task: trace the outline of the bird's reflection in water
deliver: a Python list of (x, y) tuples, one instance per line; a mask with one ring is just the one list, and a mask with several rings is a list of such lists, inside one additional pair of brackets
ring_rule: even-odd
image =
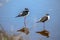
[(17, 32), (22, 32), (28, 35), (29, 33), (29, 29), (25, 27), (21, 28), (23, 29), (17, 30)]
[(35, 32), (37, 33), (47, 37), (48, 39), (49, 37), (49, 32), (46, 30), (41, 31)]

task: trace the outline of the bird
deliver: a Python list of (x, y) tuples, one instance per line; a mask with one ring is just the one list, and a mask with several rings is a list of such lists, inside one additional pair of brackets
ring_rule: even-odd
[(42, 35), (47, 37), (48, 39), (49, 35), (49, 30), (48, 32), (45, 28), (45, 22), (49, 20), (50, 18), (49, 14), (48, 13), (44, 16), (38, 21), (36, 23), (42, 22), (44, 24), (43, 27), (43, 31), (39, 31), (35, 33), (38, 33)]
[(40, 34), (47, 37), (48, 39), (49, 37), (49, 31), (45, 30), (41, 31), (37, 31), (36, 33)]
[(50, 19), (50, 18), (49, 14), (47, 14), (44, 16), (38, 21), (35, 23), (43, 22), (43, 23)]
[(20, 13), (18, 13), (20, 14), (15, 17), (24, 17), (24, 25), (26, 28), (26, 17), (29, 13), (29, 9), (27, 8), (26, 8)]
[(22, 17), (26, 16), (29, 12), (29, 10), (30, 9), (26, 8), (20, 13), (18, 13), (20, 14), (15, 17)]
[(38, 23), (42, 22), (43, 24), (43, 28), (45, 31), (45, 22), (49, 20), (50, 18), (49, 14), (47, 14), (49, 13), (45, 14), (45, 16), (43, 16), (39, 21), (35, 22)]
[(26, 34), (29, 34), (29, 30), (26, 26), (26, 17), (29, 13), (29, 10), (30, 9), (26, 8), (20, 13), (18, 13), (20, 14), (15, 17), (24, 17), (24, 27), (21, 29), (17, 30), (17, 32), (22, 32)]

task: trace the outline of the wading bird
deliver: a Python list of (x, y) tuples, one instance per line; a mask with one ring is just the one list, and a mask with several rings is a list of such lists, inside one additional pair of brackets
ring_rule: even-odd
[(49, 14), (47, 14), (38, 21), (37, 22), (37, 23), (42, 22), (44, 25), (43, 26), (45, 31), (45, 23), (45, 22), (49, 20), (50, 18)]
[(26, 26), (26, 17), (29, 13), (29, 9), (27, 8), (25, 8), (24, 11), (17, 16), (15, 17), (24, 17), (24, 28), (23, 28), (19, 30), (16, 31), (21, 32), (23, 32), (27, 34), (29, 33), (28, 27), (27, 29)]
[(42, 22), (44, 24), (43, 27), (43, 31), (39, 31), (35, 33), (37, 33), (41, 34), (41, 35), (49, 37), (49, 33), (45, 28), (45, 22), (49, 20), (50, 18), (49, 14), (47, 14), (38, 21), (37, 22), (37, 23)]

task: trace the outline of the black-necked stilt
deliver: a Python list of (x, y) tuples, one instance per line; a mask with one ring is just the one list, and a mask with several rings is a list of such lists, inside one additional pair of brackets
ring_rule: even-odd
[(15, 17), (22, 17), (26, 16), (29, 12), (29, 9), (27, 8), (26, 7), (22, 13), (18, 13), (20, 14), (17, 16)]
[(40, 19), (37, 23), (41, 22), (44, 23), (43, 28), (44, 26), (43, 30), (44, 29), (43, 31), (39, 31), (35, 33), (38, 33), (44, 36), (49, 37), (49, 33), (46, 29), (45, 31), (45, 27), (45, 22), (50, 19), (50, 18), (49, 14), (46, 14), (45, 16)]
[(16, 31), (20, 31), (25, 33), (28, 34), (29, 32), (28, 28), (26, 28), (26, 17), (29, 13), (29, 9), (27, 8), (25, 8), (23, 12), (17, 16), (15, 17), (24, 17), (24, 28), (23, 28), (19, 30)]
[(22, 13), (19, 13), (19, 15), (15, 17), (24, 17), (24, 25), (26, 28), (26, 15), (30, 14), (29, 13), (29, 9), (27, 8), (26, 7)]
[(44, 30), (45, 28), (45, 22), (50, 19), (50, 18), (49, 14), (47, 14), (38, 21), (37, 22), (37, 23), (42, 22), (44, 24), (43, 28), (44, 26)]

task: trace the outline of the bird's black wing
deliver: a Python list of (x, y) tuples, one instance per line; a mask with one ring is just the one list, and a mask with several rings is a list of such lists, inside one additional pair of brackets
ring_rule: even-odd
[(16, 17), (21, 17), (21, 15), (17, 15)]
[(28, 13), (29, 12), (23, 11), (21, 16), (26, 16)]
[(40, 21), (43, 22), (44, 22), (48, 20), (48, 18), (49, 17), (46, 16), (42, 17)]
[(16, 17), (21, 17), (22, 13), (21, 11)]

